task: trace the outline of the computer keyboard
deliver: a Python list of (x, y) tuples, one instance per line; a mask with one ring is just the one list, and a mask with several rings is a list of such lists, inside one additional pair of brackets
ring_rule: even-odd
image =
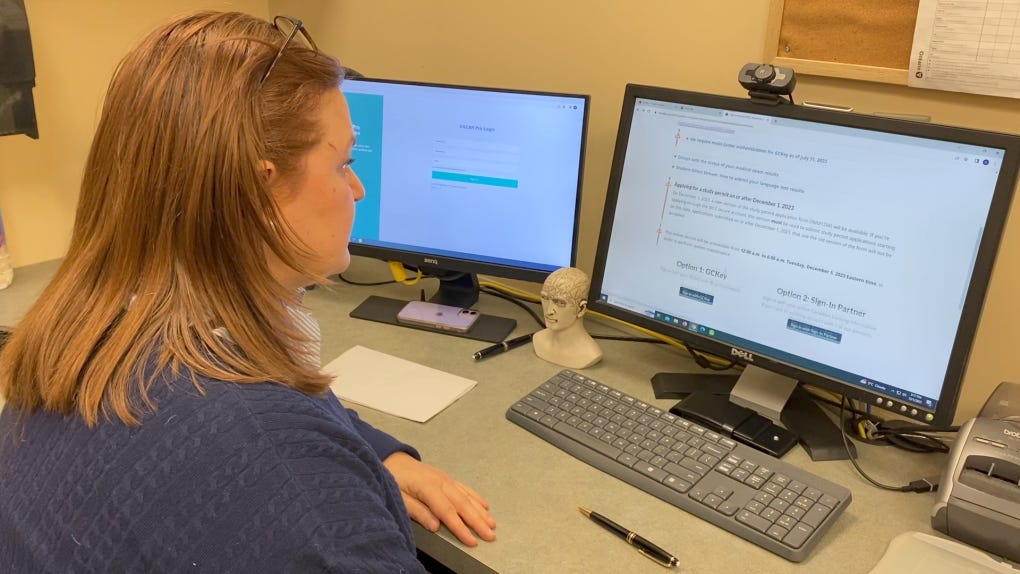
[(505, 417), (569, 454), (640, 489), (795, 563), (805, 559), (851, 502), (851, 492), (844, 487), (723, 436), (575, 372), (565, 369), (530, 392), (508, 409)]

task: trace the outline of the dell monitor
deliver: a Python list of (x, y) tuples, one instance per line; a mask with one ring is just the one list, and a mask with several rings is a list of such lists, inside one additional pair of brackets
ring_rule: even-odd
[(340, 85), (349, 105), (356, 139), (354, 150), (355, 170), (367, 193), (359, 203), (350, 241), (350, 253), (404, 264), (440, 279), (440, 287), (432, 301), (469, 308), (478, 297), (477, 273), (541, 283), (555, 269), (574, 265), (578, 230), (579, 208), (589, 97), (581, 95), (372, 79), (348, 79)]
[(773, 416), (797, 382), (809, 383), (923, 423), (951, 424), (986, 290), (1016, 182), (1020, 157), (1020, 138), (1008, 135), (784, 104), (766, 106), (746, 99), (629, 84), (625, 92), (590, 294), (590, 308), (677, 339), (689, 347), (733, 360), (744, 367), (730, 400)]

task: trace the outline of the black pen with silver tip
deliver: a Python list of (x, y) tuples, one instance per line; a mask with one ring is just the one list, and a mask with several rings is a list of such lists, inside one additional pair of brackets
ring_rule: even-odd
[(638, 552), (662, 566), (670, 568), (678, 564), (679, 560), (674, 556), (636, 533), (597, 513), (582, 507), (578, 507), (581, 513), (600, 526), (616, 535), (635, 548)]
[(476, 352), (473, 355), (474, 360), (479, 360), (487, 357), (505, 352), (527, 343), (532, 340), (532, 334), (528, 334), (498, 343)]

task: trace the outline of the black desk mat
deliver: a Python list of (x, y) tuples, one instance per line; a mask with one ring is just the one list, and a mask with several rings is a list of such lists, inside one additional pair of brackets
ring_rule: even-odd
[(445, 334), (460, 337), (496, 343), (503, 341), (515, 328), (517, 324), (515, 319), (489, 315), (481, 314), (469, 330), (463, 333), (424, 326), (406, 324), (397, 321), (396, 317), (400, 310), (408, 303), (404, 300), (392, 299), (373, 295), (369, 297), (350, 313), (351, 317), (396, 325), (403, 327)]

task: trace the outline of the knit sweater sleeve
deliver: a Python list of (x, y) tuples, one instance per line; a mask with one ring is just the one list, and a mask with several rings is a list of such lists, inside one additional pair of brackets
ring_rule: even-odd
[(360, 419), (359, 415), (354, 410), (344, 407), (358, 432), (370, 445), (380, 460), (384, 460), (392, 454), (399, 451), (407, 453), (416, 459), (421, 460), (419, 452), (413, 447), (402, 442), (390, 435), (372, 426), (368, 423)]

